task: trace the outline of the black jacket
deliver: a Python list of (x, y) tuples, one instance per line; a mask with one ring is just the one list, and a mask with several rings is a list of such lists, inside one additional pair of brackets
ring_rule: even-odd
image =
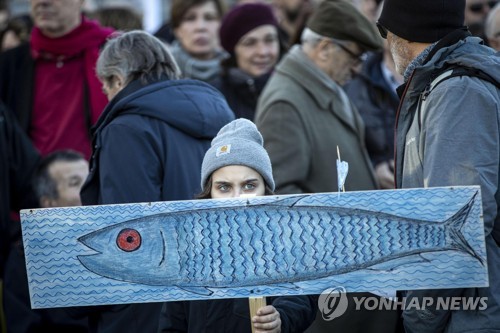
[(33, 96), (34, 78), (35, 62), (31, 56), (29, 43), (25, 43), (17, 47), (6, 51), (0, 54), (0, 98), (13, 113), (18, 117), (21, 128), (27, 133), (28, 131), (31, 119), (30, 119), (32, 110)]
[(219, 90), (223, 94), (234, 113), (237, 118), (245, 118), (253, 121), (257, 105), (258, 99), (262, 91), (270, 76), (270, 74), (266, 74), (257, 78), (253, 78), (236, 68), (230, 68), (227, 72), (210, 82), (209, 83)]
[(8, 332), (83, 332), (87, 332), (84, 323), (73, 320), (67, 317), (63, 311), (59, 309), (32, 310), (30, 304), (25, 261), (19, 221), (11, 220), (10, 211), (17, 212), (21, 209), (28, 208), (37, 208), (38, 204), (33, 189), (32, 177), (39, 163), (39, 155), (27, 136), (17, 123), (15, 116), (0, 102), (0, 248), (0, 279), (3, 279), (3, 302), (5, 318), (5, 322)]
[(39, 162), (39, 155), (27, 136), (22, 130), (18, 124), (13, 114), (0, 101), (0, 279), (3, 275), (3, 268), (11, 242), (20, 239), (21, 231), (19, 222), (11, 220), (10, 211), (18, 211), (23, 208), (35, 208), (38, 206), (32, 188), (32, 176)]
[[(165, 303), (160, 320), (159, 332), (179, 332), (196, 333), (200, 332), (211, 333), (230, 333), (234, 332), (243, 333), (251, 333), (251, 325), (249, 307), (249, 301), (246, 299), (226, 299), (210, 301), (172, 302)], [(278, 310), (282, 324), (281, 329), (281, 333), (303, 332), (311, 325), (315, 318), (317, 307), (317, 297), (313, 296), (285, 296), (283, 297), (271, 297), (267, 298), (267, 303), (274, 306)]]
[(134, 81), (121, 91), (107, 106), (94, 128), (93, 153), (90, 163), (90, 174), (81, 191), (82, 203), (86, 205), (178, 200), (193, 199), (196, 194), (200, 192), (201, 163), (213, 137), (217, 134), (220, 128), (233, 119), (232, 113), (222, 96), (216, 89), (200, 81), (192, 80), (166, 80), (144, 86), (138, 81)]
[(365, 124), (365, 140), (367, 149), (374, 166), (382, 162), (390, 160), (394, 158), (394, 130), (396, 113), (399, 103), (399, 99), (395, 90), (392, 89), (386, 81), (381, 70), (381, 64), (383, 57), (383, 53), (373, 53), (367, 60), (363, 66), (362, 72), (347, 84), (344, 88), (346, 92), (362, 117)]

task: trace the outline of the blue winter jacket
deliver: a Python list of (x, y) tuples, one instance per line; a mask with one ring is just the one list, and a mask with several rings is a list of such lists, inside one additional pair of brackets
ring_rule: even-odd
[[(205, 83), (193, 80), (164, 80), (144, 86), (140, 81), (133, 81), (115, 96), (105, 109), (94, 128), (93, 153), (90, 163), (90, 173), (81, 191), (83, 205), (163, 201), (193, 199), (194, 195), (200, 192), (201, 165), (205, 152), (209, 148), (211, 140), (225, 124), (233, 120), (234, 116), (224, 98), (216, 89)], [(88, 317), (90, 331), (103, 333), (126, 332), (157, 333), (161, 303), (145, 303), (122, 305), (104, 306), (70, 309), (71, 314), (75, 317)]]
[(88, 179), (81, 192), (83, 205), (194, 199), (194, 195), (201, 191), (199, 187), (202, 160), (211, 140), (218, 133), (219, 129), (234, 118), (233, 114), (222, 95), (214, 88), (202, 82), (193, 80), (166, 80), (144, 86), (138, 81), (132, 82), (118, 94), (107, 106), (94, 129), (93, 152)]

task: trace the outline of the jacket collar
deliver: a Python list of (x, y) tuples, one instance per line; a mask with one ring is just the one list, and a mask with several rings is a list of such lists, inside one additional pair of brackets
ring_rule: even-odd
[[(453, 51), (455, 47), (453, 46), (471, 36), (470, 32), (464, 26), (463, 28), (455, 30), (444, 37), (432, 47), (426, 55), (421, 65), (413, 70), (413, 78), (419, 77), (419, 83), (424, 85), (431, 81), (441, 73), (443, 64), (441, 63), (440, 59), (445, 59), (449, 53)], [(418, 89), (423, 89), (423, 87), (415, 87), (411, 81), (415, 81), (415, 79), (407, 81), (397, 89), (400, 98), (407, 84), (411, 85), (409, 90)]]
[(339, 89), (338, 85), (316, 66), (302, 50), (301, 46), (295, 45), (283, 59), (283, 60), (278, 66), (276, 70), (284, 74), (301, 85), (316, 101), (322, 108), (327, 109), (332, 99), (332, 91), (335, 92)]
[(140, 80), (134, 80), (128, 84), (120, 91), (116, 95), (107, 105), (96, 123), (91, 130), (93, 137), (100, 128), (108, 124), (122, 110), (114, 107), (117, 104), (126, 97), (145, 86)]

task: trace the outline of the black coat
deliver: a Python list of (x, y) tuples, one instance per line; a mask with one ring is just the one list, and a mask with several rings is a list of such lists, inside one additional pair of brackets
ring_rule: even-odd
[[(226, 299), (209, 301), (171, 302), (165, 303), (160, 320), (159, 332), (177, 332), (196, 333), (200, 332), (211, 333), (230, 333), (234, 332), (243, 333), (251, 333), (251, 325), (249, 307), (249, 301), (246, 299)], [(281, 329), (281, 333), (303, 332), (311, 325), (315, 318), (317, 307), (317, 297), (313, 296), (287, 296), (285, 297), (271, 297), (267, 298), (267, 303), (274, 306), (279, 312), (282, 324)]]
[(266, 74), (257, 78), (253, 78), (236, 68), (232, 68), (209, 83), (219, 90), (223, 94), (234, 113), (236, 118), (245, 118), (253, 121), (257, 105), (258, 99), (262, 91), (270, 76), (270, 74)]
[(38, 204), (33, 189), (32, 177), (39, 163), (39, 155), (24, 131), (20, 127), (15, 116), (0, 102), (0, 248), (0, 277), (3, 281), (3, 301), (5, 320), (8, 332), (86, 332), (87, 330), (84, 322), (71, 319), (60, 309), (54, 309), (32, 310), (30, 304), (26, 266), (21, 235), (20, 222), (11, 220), (10, 211), (17, 212), (21, 209), (28, 208), (37, 208)]
[(21, 235), (19, 222), (11, 220), (10, 211), (18, 211), (23, 208), (34, 208), (38, 207), (37, 202), (33, 193), (32, 182), (32, 176), (39, 162), (39, 155), (27, 136), (18, 124), (13, 114), (0, 101), (0, 279), (3, 275), (3, 270), (9, 247), (12, 242), (20, 239)]
[(21, 128), (26, 132), (28, 132), (32, 110), (35, 63), (30, 52), (30, 47), (27, 42), (17, 47), (6, 51), (0, 54), (0, 98), (6, 105), (18, 118)]
[(382, 162), (390, 160), (394, 158), (394, 130), (396, 113), (399, 103), (399, 99), (395, 90), (392, 89), (386, 81), (382, 73), (381, 64), (383, 57), (382, 53), (375, 53), (370, 56), (363, 66), (362, 72), (348, 83), (344, 88), (351, 100), (358, 110), (365, 124), (365, 140), (367, 150), (374, 166)]

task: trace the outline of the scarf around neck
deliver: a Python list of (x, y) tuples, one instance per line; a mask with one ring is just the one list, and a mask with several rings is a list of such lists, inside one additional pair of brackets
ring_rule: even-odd
[(186, 52), (178, 41), (174, 41), (169, 48), (179, 67), (180, 68), (184, 78), (196, 79), (207, 82), (211, 81), (219, 75), (221, 71), (221, 61), (227, 57), (226, 53), (222, 51), (217, 51), (213, 59), (205, 60), (201, 60), (194, 58)]
[(73, 58), (79, 56), (83, 57), (85, 72), (85, 80), (87, 85), (90, 102), (89, 103), (92, 121), (94, 124), (107, 102), (106, 96), (102, 93), (101, 84), (96, 75), (95, 68), (100, 48), (106, 41), (109, 36), (113, 33), (113, 29), (102, 27), (95, 22), (88, 19), (82, 16), (82, 24), (67, 34), (63, 36), (55, 38), (50, 38), (44, 35), (39, 28), (34, 27), (31, 34), (30, 41), (32, 56), (35, 60), (42, 58), (46, 60), (57, 62)]

